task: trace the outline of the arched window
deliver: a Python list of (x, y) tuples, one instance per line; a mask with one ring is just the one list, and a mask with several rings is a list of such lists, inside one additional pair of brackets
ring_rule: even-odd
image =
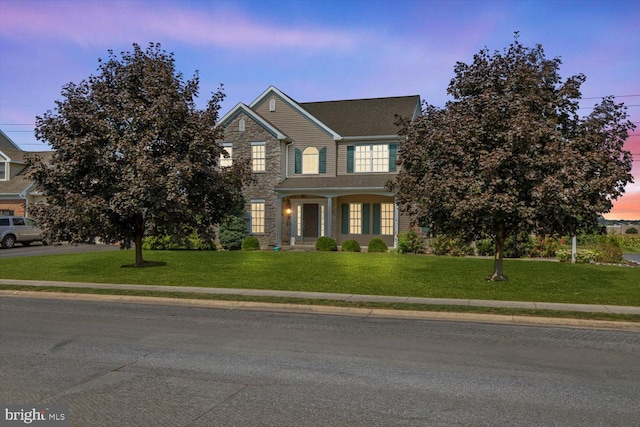
[(303, 158), (303, 166), (302, 170), (303, 174), (319, 174), (319, 153), (317, 149), (313, 147), (307, 147), (303, 152), (302, 156)]
[(272, 112), (276, 111), (276, 101), (275, 99), (271, 99), (269, 102), (269, 111)]

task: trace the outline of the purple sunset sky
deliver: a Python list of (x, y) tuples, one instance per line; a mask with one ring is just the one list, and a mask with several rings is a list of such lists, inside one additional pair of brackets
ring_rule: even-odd
[[(447, 99), (446, 92), (456, 61), (471, 62), (473, 55), (486, 46), (492, 51), (507, 48), (517, 30), (524, 45), (542, 44), (548, 58), (562, 57), (561, 75), (565, 78), (578, 73), (586, 74), (581, 112), (586, 115), (601, 96), (612, 95), (629, 106), (630, 119), (640, 126), (640, 4), (637, 0), (577, 1), (471, 1), (461, 0), (439, 1), (384, 0), (362, 1), (134, 1), (66, 1), (0, 0), (0, 128), (23, 149), (32, 151), (49, 149), (32, 135), (35, 117), (54, 107), (64, 83), (80, 81), (97, 72), (98, 58), (106, 58), (108, 48), (117, 53), (130, 50), (133, 42), (145, 47), (150, 42), (160, 42), (164, 49), (175, 54), (177, 67), (189, 79), (199, 69), (201, 95), (198, 106), (204, 107), (210, 95), (222, 82), (227, 98), (222, 105), (223, 114), (239, 102), (250, 103), (272, 84), (299, 102), (420, 94), (426, 102), (442, 107)], [(607, 218), (640, 219), (640, 128), (625, 144), (635, 157), (633, 173), (636, 183), (629, 186)]]

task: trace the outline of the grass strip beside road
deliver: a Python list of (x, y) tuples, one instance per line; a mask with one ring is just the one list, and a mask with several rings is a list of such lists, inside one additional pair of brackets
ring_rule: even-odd
[(579, 312), (523, 309), (499, 307), (486, 307), (451, 305), (368, 302), (354, 302), (334, 300), (261, 296), (208, 294), (194, 293), (106, 289), (84, 288), (72, 288), (41, 286), (0, 285), (0, 290), (39, 292), (52, 292), (74, 294), (85, 294), (131, 296), (223, 301), (256, 302), (279, 304), (292, 304), (304, 306), (316, 305), (338, 307), (436, 312), (444, 312), (525, 316), (589, 320), (619, 321), (640, 323), (640, 315), (626, 314)]
[(133, 262), (133, 251), (114, 251), (63, 255), (0, 259), (0, 278), (31, 280), (233, 288), (317, 292), (331, 292), (372, 295), (570, 303), (640, 306), (640, 268), (594, 265), (575, 265), (533, 260), (505, 260), (505, 272), (509, 278), (508, 282), (492, 283), (483, 280), (492, 270), (493, 261), (489, 259), (440, 257), (390, 254), (305, 252), (209, 252), (187, 251), (145, 251), (146, 260), (168, 263), (163, 267), (125, 269), (120, 266)]

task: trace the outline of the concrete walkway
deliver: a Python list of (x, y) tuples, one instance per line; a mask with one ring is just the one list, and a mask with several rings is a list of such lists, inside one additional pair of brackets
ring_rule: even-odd
[(36, 286), (79, 288), (135, 290), (211, 294), (222, 295), (265, 296), (274, 297), (355, 302), (372, 302), (413, 304), (485, 307), (545, 310), (598, 313), (628, 314), (640, 315), (640, 307), (626, 306), (587, 304), (565, 304), (559, 303), (461, 299), (426, 298), (412, 297), (367, 295), (332, 293), (267, 290), (170, 286), (116, 284), (71, 282), (38, 281), (0, 279), (0, 284), (9, 285)]

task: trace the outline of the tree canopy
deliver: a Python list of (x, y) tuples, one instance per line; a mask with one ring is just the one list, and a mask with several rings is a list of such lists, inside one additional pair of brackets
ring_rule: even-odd
[(491, 53), (485, 48), (475, 55), (471, 64), (459, 62), (454, 67), (455, 74), (446, 91), (453, 98), (442, 109), (425, 103), (422, 116), (414, 121), (402, 120), (400, 133), (403, 137), (399, 152), (400, 171), (392, 186), (402, 210), (423, 226), (428, 226), (436, 233), (471, 239), (490, 237), (496, 242), (496, 255), (492, 280), (505, 280), (502, 264), (504, 242), (508, 236), (524, 231), (543, 235), (576, 233), (596, 225), (598, 217), (611, 209), (613, 201), (623, 193), (626, 184), (634, 180), (631, 174), (632, 156), (622, 147), (634, 125), (627, 118), (626, 107), (615, 102), (613, 97), (604, 97), (585, 118), (579, 116), (580, 88), (586, 77), (580, 73), (563, 81), (559, 73), (561, 59), (546, 59), (541, 44), (531, 48), (522, 45), (517, 38), (507, 49)]
[(99, 60), (98, 74), (78, 83), (69, 83), (62, 88), (62, 100), (56, 101), (56, 109), (36, 118), (35, 134), (39, 140), (49, 143), (55, 151), (49, 162), (35, 161), (32, 176), (46, 197), (48, 203), (32, 207), (32, 212), (49, 231), (53, 240), (76, 242), (93, 242), (97, 236), (105, 242), (134, 241), (136, 250), (136, 265), (144, 265), (141, 242), (145, 233), (179, 234), (186, 226), (195, 227), (201, 232), (206, 232), (226, 214), (242, 204), (241, 187), (249, 176), (247, 164), (235, 161), (232, 167), (219, 168), (218, 161), (224, 150), (218, 142), (219, 130), (216, 126), (224, 94), (221, 89), (213, 93), (204, 111), (197, 109), (195, 103), (199, 88), (198, 74), (185, 82), (181, 73), (177, 72), (173, 55), (162, 50), (160, 44), (151, 44), (144, 50), (134, 43), (132, 52), (122, 52), (119, 57), (110, 51), (107, 61)]

